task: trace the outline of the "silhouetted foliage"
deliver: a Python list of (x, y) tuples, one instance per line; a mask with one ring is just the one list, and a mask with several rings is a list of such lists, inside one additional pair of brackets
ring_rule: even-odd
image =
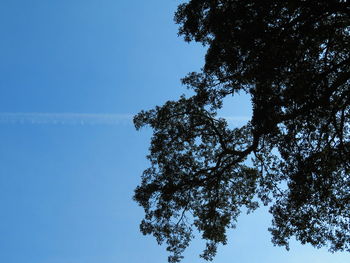
[[(145, 217), (141, 224), (141, 232), (154, 235), (159, 243), (166, 242), (170, 262), (178, 262), (193, 236), (193, 229), (197, 229), (208, 244), (202, 255), (204, 259), (211, 260), (216, 252), (217, 243), (227, 244), (226, 229), (235, 226), (238, 215), (245, 206), (250, 212), (261, 204), (269, 205), (273, 218), (271, 230), (273, 244), (288, 247), (289, 238), (294, 237), (302, 243), (309, 243), (316, 247), (326, 246), (332, 251), (350, 251), (350, 65), (350, 9), (348, 1), (334, 0), (191, 0), (179, 6), (174, 19), (180, 26), (179, 33), (188, 41), (197, 41), (208, 47), (202, 72), (189, 74), (182, 82), (195, 92), (192, 97), (182, 96), (179, 100), (166, 102), (163, 106), (147, 111), (140, 112), (134, 119), (136, 129), (148, 124), (153, 130), (149, 158), (152, 167), (144, 171), (142, 182), (135, 191), (134, 199), (145, 209)], [(217, 116), (217, 112), (222, 106), (224, 97), (235, 95), (240, 91), (250, 94), (253, 112), (251, 121), (241, 128), (230, 128), (225, 120)], [(247, 165), (246, 158), (252, 158), (254, 165)]]

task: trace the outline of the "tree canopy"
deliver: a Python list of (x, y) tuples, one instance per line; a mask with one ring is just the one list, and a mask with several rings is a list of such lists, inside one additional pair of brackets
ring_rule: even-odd
[[(193, 96), (182, 96), (176, 101), (168, 101), (162, 106), (135, 115), (134, 122), (137, 129), (149, 125), (153, 130), (149, 155), (150, 167), (143, 172), (141, 184), (136, 188), (134, 198), (145, 210), (145, 216), (140, 226), (143, 234), (153, 234), (159, 243), (165, 242), (170, 255), (169, 262), (181, 261), (183, 253), (197, 230), (208, 244), (201, 255), (205, 260), (213, 260), (218, 244), (227, 244), (226, 230), (235, 226), (238, 216), (242, 210), (254, 211), (260, 205), (268, 205), (273, 218), (270, 229), (273, 244), (288, 247), (289, 239), (294, 237), (302, 243), (309, 243), (316, 247), (328, 247), (330, 251), (350, 251), (350, 20), (349, 2), (342, 0), (244, 0), (191, 0), (179, 5), (174, 19), (179, 25), (179, 34), (187, 41), (197, 41), (208, 47), (202, 71), (188, 74), (183, 80), (184, 85), (193, 90)], [(251, 95), (252, 119), (245, 125), (238, 128), (231, 128), (225, 119), (219, 117), (217, 111), (223, 107), (224, 98), (234, 96), (240, 91)]]

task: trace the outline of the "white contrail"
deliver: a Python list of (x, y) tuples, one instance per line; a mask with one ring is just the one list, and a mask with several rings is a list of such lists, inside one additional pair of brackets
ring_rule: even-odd
[(70, 125), (116, 125), (123, 124), (132, 123), (133, 114), (121, 114), (99, 113), (0, 113), (0, 124), (37, 124)]
[[(44, 124), (55, 125), (113, 125), (128, 124), (132, 124), (133, 114), (123, 114), (101, 113), (34, 113), (11, 113), (0, 113), (0, 124), (29, 124), (40, 125)], [(218, 116), (225, 119), (230, 124), (236, 125), (241, 124), (248, 121), (250, 117), (244, 116)]]
[(251, 118), (247, 116), (218, 116), (224, 119), (229, 123), (232, 123), (245, 122), (249, 121)]

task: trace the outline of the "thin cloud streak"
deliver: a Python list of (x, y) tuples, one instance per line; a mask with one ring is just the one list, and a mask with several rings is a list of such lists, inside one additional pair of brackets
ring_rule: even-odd
[(19, 124), (48, 125), (110, 125), (131, 124), (133, 115), (131, 114), (121, 114), (99, 113), (0, 113), (0, 124)]
[(247, 116), (218, 116), (224, 119), (228, 122), (245, 122), (250, 120), (251, 118)]
[[(101, 113), (33, 113), (13, 113), (5, 112), (0, 114), (0, 124), (21, 124), (44, 125), (111, 125), (132, 124), (133, 114), (123, 114)], [(230, 124), (238, 125), (248, 121), (250, 118), (246, 116), (218, 116), (225, 119)]]

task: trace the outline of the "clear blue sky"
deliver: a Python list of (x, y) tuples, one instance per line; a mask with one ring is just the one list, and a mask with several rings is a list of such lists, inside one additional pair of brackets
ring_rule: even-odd
[[(177, 28), (172, 19), (178, 1), (172, 0), (129, 1), (109, 0), (0, 0), (0, 114), (11, 113), (57, 113), (132, 114), (176, 98), (186, 90), (180, 86), (180, 80), (187, 72), (198, 70), (203, 62), (203, 48), (197, 45), (184, 43), (177, 35)], [(52, 122), (42, 124), (16, 120), (0, 122), (0, 263), (114, 263), (118, 262), (139, 263), (165, 263), (167, 255), (163, 247), (159, 247), (152, 237), (143, 237), (137, 227), (144, 213), (131, 199), (142, 172), (147, 166), (146, 156), (150, 134), (149, 130), (135, 131), (130, 121), (125, 121), (112, 125), (107, 124)], [(349, 263), (349, 254), (335, 254), (292, 243), (290, 252), (271, 245), (267, 228), (271, 222), (269, 216), (263, 208), (253, 215), (242, 216), (237, 229), (230, 234), (229, 245), (220, 249), (214, 262), (226, 263), (230, 262), (245, 263), (316, 262)], [(250, 110), (247, 98), (240, 98), (230, 104), (224, 114), (232, 116), (243, 116), (249, 114)], [(184, 263), (201, 262), (198, 255), (203, 247), (202, 242), (195, 242), (186, 252)]]

